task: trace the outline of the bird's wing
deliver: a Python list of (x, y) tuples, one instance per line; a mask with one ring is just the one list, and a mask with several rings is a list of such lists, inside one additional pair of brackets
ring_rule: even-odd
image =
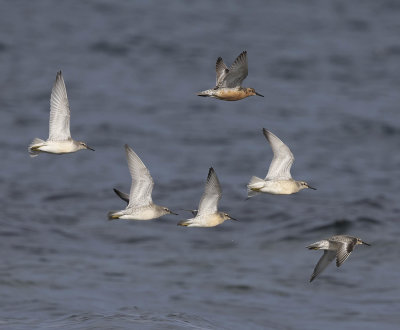
[(336, 256), (336, 252), (332, 250), (324, 250), (324, 254), (322, 255), (314, 269), (313, 273), (310, 279), (310, 282), (312, 282), (335, 258)]
[(240, 86), (245, 78), (247, 77), (248, 73), (247, 52), (243, 51), (236, 59), (232, 65), (230, 66), (229, 71), (224, 79), (224, 86), (222, 87), (234, 88)]
[(206, 184), (205, 186), (205, 190), (201, 198), (198, 209), (197, 217), (204, 215), (216, 213), (218, 210), (218, 203), (221, 198), (222, 194), (222, 190), (219, 181), (215, 172), (213, 168), (210, 168), (208, 175)]
[(62, 75), (61, 71), (59, 71), (56, 76), (56, 80), (53, 86), (51, 95), (50, 104), (49, 134), (49, 140), (56, 141), (62, 141), (67, 140), (71, 138), (70, 131), (70, 111), (66, 88)]
[(221, 57), (220, 56), (217, 60), (216, 65), (216, 86), (219, 87), (222, 85), (227, 73), (229, 72), (228, 68), (223, 61)]
[(355, 246), (355, 242), (345, 242), (347, 243), (343, 243), (339, 244), (339, 247), (337, 251), (336, 258), (336, 266), (339, 267), (340, 267), (349, 256), (353, 250), (354, 246)]
[(265, 180), (288, 180), (292, 178), (290, 171), (292, 165), (294, 161), (294, 157), (288, 146), (283, 143), (279, 138), (269, 131), (263, 128), (263, 133), (266, 138), (271, 146), (274, 155), (272, 160)]
[(129, 170), (132, 178), (132, 182), (129, 197), (129, 203), (127, 208), (134, 207), (144, 206), (148, 205), (152, 203), (152, 191), (154, 184), (153, 180), (148, 170), (141, 160), (133, 150), (127, 145), (125, 145), (125, 149), (126, 153)]

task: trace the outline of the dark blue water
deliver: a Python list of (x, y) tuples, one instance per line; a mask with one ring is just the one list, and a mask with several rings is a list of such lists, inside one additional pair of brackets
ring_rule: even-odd
[[(28, 1), (2, 2), (0, 14), (0, 184), (2, 189), (0, 227), (0, 329), (399, 329), (400, 320), (399, 255), (400, 215), (399, 197), (400, 183), (400, 4), (396, 1), (350, 1), (286, 1), (185, 1), (85, 1)], [(126, 207), (112, 192), (113, 186), (128, 192), (131, 182), (122, 146), (127, 142), (148, 166), (156, 183), (153, 200), (174, 210), (197, 207), (209, 167), (214, 166), (225, 192), (219, 207), (241, 221), (206, 229), (177, 228), (176, 223), (190, 215), (183, 213), (148, 222), (106, 221), (107, 211)], [(57, 71), (61, 69), (66, 82), (71, 109), (71, 130), (73, 138), (84, 141), (97, 150), (59, 156), (42, 154), (31, 160), (26, 149), (33, 137), (47, 138), (50, 92)], [(265, 126), (289, 145), (296, 158), (291, 174), (319, 188), (290, 196), (258, 196), (245, 202), (247, 182), (252, 175), (264, 176), (273, 154), (261, 132)], [(199, 98), (194, 93), (214, 86), (216, 58), (221, 55), (228, 64), (244, 49), (248, 51), (249, 75), (244, 84), (266, 96), (230, 102)], [(330, 265), (311, 285), (307, 282), (321, 253), (304, 249), (309, 244), (337, 233), (357, 236), (374, 246), (359, 246), (341, 268)]]

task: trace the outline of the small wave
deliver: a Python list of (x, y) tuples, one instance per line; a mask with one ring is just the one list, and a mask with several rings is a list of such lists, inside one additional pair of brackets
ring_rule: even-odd
[(70, 315), (61, 319), (43, 322), (39, 324), (40, 327), (78, 329), (86, 329), (90, 328), (97, 329), (115, 328), (128, 329), (183, 329), (224, 329), (223, 327), (215, 325), (201, 317), (194, 315), (189, 315), (185, 313), (178, 313), (160, 314), (147, 312), (145, 313), (130, 313), (119, 312), (108, 315), (93, 313), (86, 313)]
[(80, 239), (80, 237), (74, 234), (68, 232), (64, 230), (58, 229), (53, 229), (50, 231), (61, 236), (65, 238), (71, 239), (72, 240), (76, 240)]
[(97, 52), (105, 53), (109, 55), (115, 55), (122, 56), (126, 55), (129, 51), (129, 48), (123, 45), (112, 43), (105, 41), (98, 41), (90, 46), (90, 50)]
[(338, 219), (329, 224), (317, 226), (313, 228), (309, 229), (307, 229), (307, 232), (314, 232), (331, 231), (338, 232), (342, 233), (347, 231), (353, 226), (352, 221), (345, 219)]
[(21, 234), (20, 233), (16, 231), (11, 231), (4, 230), (0, 231), (0, 236), (9, 237), (14, 237), (21, 236)]
[(275, 60), (273, 65), (271, 69), (272, 76), (279, 78), (282, 78), (286, 80), (303, 80), (313, 76), (313, 68), (317, 60), (311, 57), (307, 58), (295, 57), (281, 57)]
[(225, 290), (237, 293), (243, 292), (247, 292), (252, 290), (255, 289), (251, 286), (243, 284), (227, 284), (222, 287), (224, 291)]
[(351, 202), (351, 205), (364, 206), (372, 207), (378, 209), (383, 209), (383, 205), (375, 199), (366, 198), (362, 198), (364, 199), (361, 199)]
[(155, 236), (149, 236), (145, 237), (131, 237), (123, 239), (118, 240), (119, 243), (128, 244), (136, 244), (148, 242), (151, 242), (159, 240), (159, 238)]
[(353, 135), (357, 134), (358, 135), (365, 136), (366, 134), (370, 135), (378, 135), (389, 136), (400, 135), (400, 128), (394, 125), (385, 122), (381, 122), (374, 120), (370, 119), (351, 116), (347, 116), (347, 119), (343, 121), (342, 129), (352, 134)]
[(0, 42), (0, 52), (2, 52), (6, 51), (8, 47), (3, 43)]
[(347, 232), (355, 227), (360, 225), (364, 228), (369, 225), (375, 225), (380, 224), (379, 220), (370, 217), (364, 216), (360, 216), (354, 219), (337, 219), (330, 223), (313, 227), (306, 230), (307, 233), (312, 232), (333, 232), (339, 234), (343, 234)]
[(85, 199), (90, 197), (90, 195), (80, 192), (68, 192), (70, 193), (65, 193), (59, 194), (49, 195), (46, 197), (44, 197), (44, 201), (54, 201), (68, 199)]

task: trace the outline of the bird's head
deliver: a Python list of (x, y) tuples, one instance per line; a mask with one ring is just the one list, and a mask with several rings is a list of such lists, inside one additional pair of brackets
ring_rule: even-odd
[(178, 215), (178, 214), (173, 212), (169, 209), (166, 207), (162, 207), (163, 211), (164, 209), (165, 214), (169, 214)]
[(247, 95), (248, 93), (250, 96), (255, 95), (262, 97), (264, 97), (264, 96), (256, 92), (254, 88), (246, 88)]
[(224, 220), (229, 220), (240, 221), (232, 217), (227, 213), (223, 212), (221, 212), (222, 216)]
[(94, 149), (90, 147), (84, 142), (79, 141), (78, 143), (79, 145), (79, 149), (88, 149), (94, 151), (95, 151)]
[(358, 238), (357, 239), (357, 243), (356, 241), (357, 246), (359, 243), (360, 245), (363, 244), (368, 246), (372, 246), (371, 245), (365, 242)]
[(299, 186), (300, 189), (304, 189), (309, 188), (307, 189), (317, 190), (317, 189), (311, 186), (306, 182), (302, 181), (300, 181), (298, 182)]

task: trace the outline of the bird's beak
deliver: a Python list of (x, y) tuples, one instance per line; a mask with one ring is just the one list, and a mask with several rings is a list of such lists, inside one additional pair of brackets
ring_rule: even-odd
[(85, 147), (90, 150), (94, 151), (96, 150), (88, 146)]
[(369, 244), (363, 241), (362, 242), (361, 240), (362, 244), (369, 246), (371, 246), (371, 244)]
[(317, 190), (317, 189), (307, 184), (307, 186), (308, 188), (313, 190)]
[(173, 212), (170, 210), (169, 209), (169, 213), (174, 215), (178, 215), (178, 214)]
[(239, 220), (234, 218), (230, 216), (229, 217), (228, 215), (229, 219), (236, 221), (240, 221)]
[(256, 95), (261, 97), (265, 97), (264, 96), (256, 92), (255, 93)]

